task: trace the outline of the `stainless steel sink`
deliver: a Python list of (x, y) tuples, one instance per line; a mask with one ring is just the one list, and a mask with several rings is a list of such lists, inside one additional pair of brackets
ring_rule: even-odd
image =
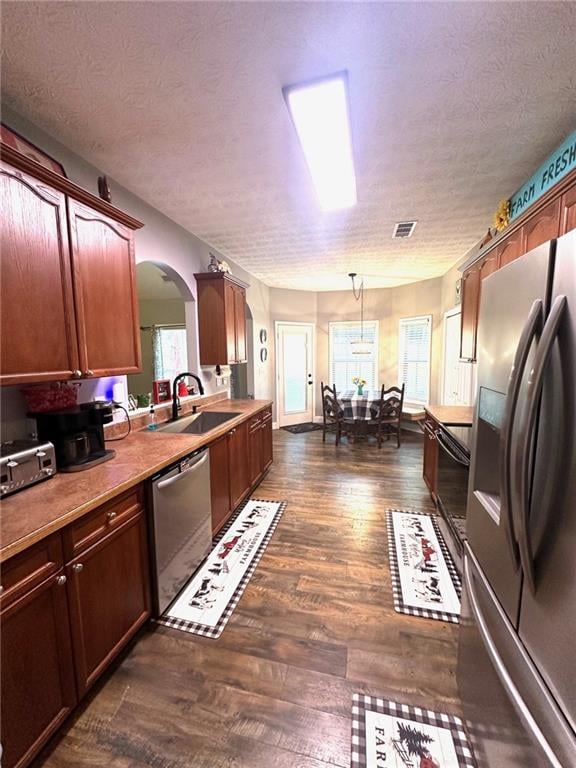
[(181, 418), (174, 422), (170, 422), (162, 426), (158, 427), (158, 431), (173, 433), (200, 434), (204, 434), (234, 418), (240, 415), (240, 413), (205, 411), (186, 417)]

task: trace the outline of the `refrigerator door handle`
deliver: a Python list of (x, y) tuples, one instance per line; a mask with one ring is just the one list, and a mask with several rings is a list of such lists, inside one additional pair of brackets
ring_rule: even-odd
[(469, 550), (465, 552), (464, 563), (464, 580), (471, 610), (483, 642), (498, 676), (520, 717), (528, 731), (537, 742), (548, 758), (551, 768), (563, 768), (524, 700), (499, 653), (496, 644), (493, 639), (479, 603), (472, 577), (470, 561), (472, 557)]
[[(535, 430), (545, 371), (550, 357), (567, 304), (566, 296), (561, 295), (556, 297), (544, 327), (538, 349), (528, 381), (526, 426), (521, 444), (520, 459), (518, 526), (518, 540), (521, 564), (529, 589), (533, 595), (536, 590), (533, 548), (529, 529), (530, 513), (530, 468), (531, 446)], [(549, 509), (543, 510), (542, 518), (547, 520)], [(550, 507), (551, 498), (548, 503)]]
[(533, 303), (521, 334), (510, 374), (502, 434), (502, 460), (500, 464), (500, 482), (502, 498), (501, 506), (505, 512), (503, 517), (509, 547), (516, 569), (519, 565), (520, 561), (512, 511), (510, 484), (512, 445), (516, 411), (520, 388), (531, 345), (535, 337), (541, 328), (543, 320), (543, 303), (541, 299), (536, 299)]

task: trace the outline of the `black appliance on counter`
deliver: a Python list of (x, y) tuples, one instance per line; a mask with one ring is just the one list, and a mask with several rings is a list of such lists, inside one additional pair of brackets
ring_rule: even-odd
[(438, 507), (446, 522), (459, 553), (462, 554), (464, 542), (466, 538), (466, 514), (470, 459), (469, 443), (471, 427), (449, 427), (442, 425), (434, 432), (438, 447), (437, 484), (436, 486)]
[(39, 440), (48, 440), (54, 445), (58, 470), (65, 472), (74, 472), (87, 469), (111, 459), (115, 456), (115, 451), (105, 448), (104, 431), (104, 424), (112, 422), (113, 416), (113, 404), (108, 401), (86, 403), (76, 407), (50, 412), (28, 414), (36, 420)]

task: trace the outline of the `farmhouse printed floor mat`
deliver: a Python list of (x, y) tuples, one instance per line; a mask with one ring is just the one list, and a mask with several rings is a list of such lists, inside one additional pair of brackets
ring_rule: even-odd
[(461, 586), (460, 577), (435, 518), (429, 515), (413, 513), (407, 510), (396, 510), (388, 509), (387, 515), (389, 555), (395, 610), (400, 613), (455, 623), (459, 623)]
[(276, 527), (286, 507), (286, 502), (252, 499), (245, 503), (215, 539), (213, 548), (205, 561), (160, 618), (158, 623), (191, 633), (215, 639), (219, 637), (235, 608), (269, 542)]
[(462, 721), (458, 717), (354, 693), (352, 711), (352, 749), (351, 768), (475, 768), (476, 764)]

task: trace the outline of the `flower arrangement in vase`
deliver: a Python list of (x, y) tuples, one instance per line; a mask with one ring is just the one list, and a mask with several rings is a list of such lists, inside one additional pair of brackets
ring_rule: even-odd
[(363, 388), (366, 386), (367, 382), (363, 378), (359, 377), (354, 377), (352, 378), (352, 382), (357, 388), (357, 393), (360, 397), (363, 393)]

